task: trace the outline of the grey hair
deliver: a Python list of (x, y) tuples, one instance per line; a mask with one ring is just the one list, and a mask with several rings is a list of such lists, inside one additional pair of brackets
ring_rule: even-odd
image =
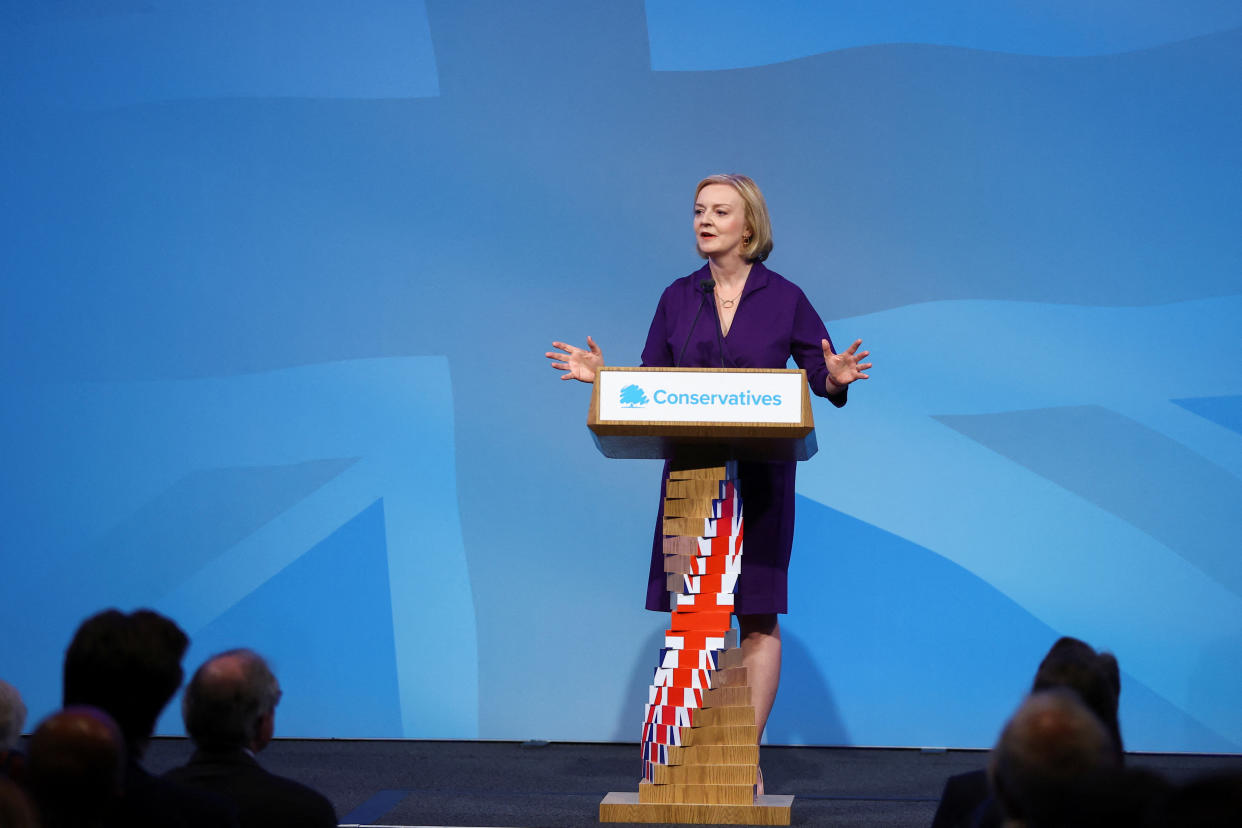
[(0, 678), (0, 751), (10, 750), (15, 747), (22, 733), (26, 721), (27, 709), (18, 690), (12, 685)]
[[(274, 710), (281, 696), (279, 683), (265, 660), (257, 653), (248, 649), (234, 649), (209, 658), (195, 673), (183, 694), (182, 711), (186, 730), (197, 745), (205, 749), (230, 749), (247, 746), (256, 737), (262, 718)], [(240, 674), (226, 675), (212, 668), (225, 659), (236, 659), (240, 665)]]

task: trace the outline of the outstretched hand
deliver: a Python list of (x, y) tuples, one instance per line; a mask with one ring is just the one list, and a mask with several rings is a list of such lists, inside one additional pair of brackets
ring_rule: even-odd
[(552, 361), (550, 366), (555, 370), (564, 371), (561, 380), (575, 379), (587, 383), (593, 382), (597, 370), (604, 365), (602, 351), (589, 335), (587, 341), (589, 350), (584, 350), (563, 342), (553, 341), (552, 346), (564, 353), (548, 352), (544, 355)]
[(862, 340), (858, 339), (844, 352), (834, 353), (828, 339), (822, 339), (821, 345), (828, 370), (827, 390), (829, 394), (840, 393), (850, 384), (859, 379), (866, 380), (869, 376), (866, 371), (872, 367), (872, 363), (860, 361), (870, 356), (870, 351), (857, 352)]

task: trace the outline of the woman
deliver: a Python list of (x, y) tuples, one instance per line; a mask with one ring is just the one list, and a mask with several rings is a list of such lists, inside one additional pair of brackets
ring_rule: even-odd
[[(869, 351), (859, 352), (860, 339), (842, 353), (835, 352), (822, 321), (799, 288), (762, 264), (774, 246), (764, 198), (754, 181), (741, 175), (712, 175), (696, 187), (693, 224), (698, 252), (708, 263), (698, 271), (669, 285), (660, 299), (642, 355), (643, 366), (725, 367), (785, 368), (790, 357), (806, 371), (811, 390), (839, 407), (845, 405), (849, 384), (867, 377)], [(782, 657), (778, 614), (786, 612), (787, 570), (793, 536), (796, 463), (739, 463), (738, 472), (746, 524), (743, 564), (735, 598), (744, 662), (748, 669), (758, 734), (762, 734), (777, 691)], [(586, 351), (559, 341), (552, 344), (560, 352), (547, 352), (553, 368), (564, 372), (561, 378), (591, 382), (604, 361), (600, 347), (588, 335)], [(668, 612), (662, 546), (663, 490), (653, 546), (646, 608)], [(714, 314), (699, 312), (703, 302), (714, 305)], [(756, 793), (763, 793), (761, 776)]]

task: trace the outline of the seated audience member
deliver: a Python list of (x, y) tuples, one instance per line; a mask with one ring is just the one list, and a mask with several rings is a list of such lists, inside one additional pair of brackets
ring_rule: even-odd
[(1120, 767), (1112, 736), (1104, 725), (1075, 692), (1066, 688), (1055, 688), (1030, 694), (1006, 725), (992, 754), (989, 770), (990, 783), (1007, 821), (1031, 828), (1080, 824), (1080, 816), (1092, 803), (1095, 792), (1111, 785)]
[(20, 694), (15, 687), (7, 682), (0, 680), (0, 777), (7, 777), (20, 781), (25, 758), (17, 748), (25, 723), (27, 711)]
[(168, 773), (167, 777), (190, 785), (199, 786), (226, 797), (237, 804), (242, 828), (272, 827), (331, 828), (337, 824), (335, 811), (329, 801), (311, 788), (264, 770), (255, 757), (273, 738), (276, 706), (282, 694), (278, 683), (264, 659), (252, 651), (241, 649), (218, 654), (203, 664), (193, 676), (183, 696), (183, 716), (186, 729), (197, 747), (189, 763)]
[(1118, 714), (1121, 689), (1120, 671), (1116, 658), (1109, 652), (1098, 652), (1083, 641), (1070, 637), (1062, 637), (1054, 644), (1040, 664), (1031, 688), (1033, 692), (1059, 687), (1071, 688), (1106, 727), (1113, 738), (1119, 760), (1124, 761), (1124, 746), (1121, 734)]
[(30, 738), (27, 786), (36, 803), (43, 828), (72, 828), (111, 825), (122, 794), (126, 760), (124, 739), (117, 724), (103, 711), (90, 707), (71, 707), (48, 716), (36, 729)]
[(1234, 828), (1242, 824), (1242, 771), (1222, 771), (1201, 776), (1179, 787), (1171, 793), (1162, 824), (1179, 828), (1212, 828), (1228, 826)]
[[(1032, 692), (1064, 686), (1074, 690), (1104, 725), (1114, 740), (1119, 761), (1123, 756), (1118, 713), (1120, 690), (1120, 674), (1116, 658), (1111, 653), (1099, 653), (1084, 642), (1070, 637), (1063, 637), (1054, 643), (1039, 665), (1032, 684)], [(993, 828), (1000, 825), (1001, 819), (999, 808), (994, 798), (985, 771), (977, 770), (950, 777), (947, 781), (932, 824), (933, 828)]]
[(25, 793), (13, 780), (0, 776), (0, 825), (4, 828), (41, 828), (36, 818), (33, 805)]
[(76, 632), (66, 652), (63, 673), (63, 702), (66, 707), (83, 705), (97, 707), (113, 718), (120, 730), (126, 747), (126, 766), (123, 795), (115, 811), (115, 824), (130, 826), (158, 826), (162, 828), (195, 828), (236, 827), (236, 816), (230, 805), (202, 792), (152, 776), (140, 763), (159, 715), (178, 688), (183, 678), (181, 661), (188, 646), (188, 638), (173, 621), (147, 609), (125, 614), (111, 608), (86, 620)]

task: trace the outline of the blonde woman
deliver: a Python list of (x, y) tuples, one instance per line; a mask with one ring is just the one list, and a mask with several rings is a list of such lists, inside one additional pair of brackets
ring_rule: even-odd
[[(641, 357), (643, 366), (784, 368), (791, 357), (806, 373), (812, 391), (838, 407), (845, 405), (850, 384), (867, 378), (869, 351), (859, 352), (860, 339), (838, 354), (820, 317), (797, 286), (763, 264), (774, 246), (764, 197), (753, 180), (742, 175), (714, 175), (700, 181), (695, 191), (693, 226), (698, 254), (707, 261), (701, 269), (668, 285), (660, 298)], [(734, 601), (759, 733), (763, 732), (778, 688), (781, 662), (779, 615), (787, 612), (787, 573), (793, 537), (796, 463), (742, 462), (737, 473), (745, 511), (744, 562)], [(588, 336), (586, 349), (554, 341), (555, 351), (546, 354), (563, 378), (591, 382), (604, 361), (601, 348)], [(670, 609), (664, 571), (662, 527), (664, 487), (656, 520), (646, 608), (667, 613)], [(762, 777), (756, 791), (763, 793)]]

